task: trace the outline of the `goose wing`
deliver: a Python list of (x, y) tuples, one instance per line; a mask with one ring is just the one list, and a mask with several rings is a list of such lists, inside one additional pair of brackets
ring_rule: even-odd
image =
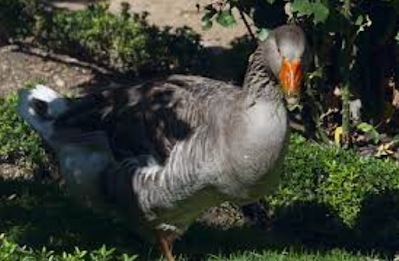
[(240, 89), (236, 86), (219, 81), (197, 76), (174, 75), (165, 79), (148, 82), (138, 85), (105, 90), (74, 101), (70, 110), (57, 119), (55, 126), (60, 129), (79, 127), (84, 130), (105, 130), (111, 142), (116, 158), (122, 158), (140, 155), (152, 155), (161, 162), (165, 161), (176, 142), (186, 139), (200, 126), (206, 124), (211, 124), (211, 119), (219, 110), (220, 106), (230, 106), (240, 95)]

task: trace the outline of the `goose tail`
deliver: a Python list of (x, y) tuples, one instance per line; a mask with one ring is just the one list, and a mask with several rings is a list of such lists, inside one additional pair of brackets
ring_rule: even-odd
[(50, 146), (56, 154), (60, 169), (71, 195), (87, 205), (97, 207), (102, 200), (103, 180), (103, 176), (107, 169), (114, 164), (114, 160), (112, 152), (109, 146), (107, 137), (103, 131), (87, 131), (81, 130), (78, 126), (68, 127), (61, 127), (57, 126), (57, 121), (59, 121), (67, 114), (76, 109), (71, 100), (63, 96), (50, 88), (43, 85), (38, 85), (33, 89), (19, 91), (18, 113)]
[(19, 115), (47, 142), (52, 146), (54, 131), (54, 123), (57, 118), (68, 110), (68, 99), (64, 97), (60, 94), (48, 87), (43, 85), (36, 85), (35, 89), (27, 90), (20, 90), (18, 94), (19, 98), (17, 110)]

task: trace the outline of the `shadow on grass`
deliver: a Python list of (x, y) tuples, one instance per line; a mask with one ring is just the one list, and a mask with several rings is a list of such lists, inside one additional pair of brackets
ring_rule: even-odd
[[(193, 225), (188, 232), (175, 246), (175, 253), (184, 256), (189, 256), (191, 260), (199, 260), (210, 254), (227, 255), (238, 252), (271, 250), (282, 251), (289, 249), (300, 252), (307, 251), (323, 252), (336, 248), (340, 248), (352, 252), (361, 252), (365, 254), (376, 254), (387, 257), (392, 257), (399, 246), (399, 191), (390, 191), (375, 195), (371, 195), (364, 201), (362, 210), (353, 228), (346, 226), (328, 206), (315, 203), (300, 203), (294, 204), (290, 207), (278, 210), (268, 230), (264, 230), (248, 227), (220, 230), (199, 224)], [(25, 181), (0, 181), (0, 231), (6, 234), (8, 238), (17, 242), (22, 245), (27, 245), (35, 249), (40, 249), (45, 246), (56, 251), (72, 251), (76, 245), (81, 249), (94, 250), (104, 245), (116, 248), (117, 252), (132, 254), (139, 254), (143, 259), (156, 258), (160, 255), (158, 250), (139, 240), (119, 221), (95, 213), (72, 202), (56, 185)]]
[(97, 249), (104, 244), (108, 246), (114, 246), (128, 253), (134, 253), (143, 246), (139, 241), (135, 241), (133, 236), (118, 221), (110, 219), (94, 213), (88, 209), (80, 206), (64, 195), (57, 185), (26, 181), (3, 181), (0, 182), (0, 214), (1, 212), (0, 230), (7, 235), (8, 238), (14, 240), (20, 244), (40, 249), (44, 246), (48, 249), (53, 249), (56, 251), (73, 251), (75, 245), (82, 249)]
[(391, 256), (395, 254), (399, 248), (399, 190), (387, 190), (376, 193), (367, 195), (362, 203), (362, 207), (354, 226), (354, 232), (358, 241), (358, 248), (365, 250), (366, 249), (373, 249), (377, 252), (385, 253)]

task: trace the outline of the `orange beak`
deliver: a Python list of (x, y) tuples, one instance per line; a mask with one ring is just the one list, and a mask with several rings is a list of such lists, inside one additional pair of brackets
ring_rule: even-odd
[(303, 77), (303, 73), (301, 69), (300, 62), (300, 61), (296, 59), (291, 62), (284, 58), (283, 60), (282, 67), (280, 71), (279, 75), (283, 90), (288, 97), (298, 95), (300, 90), (300, 85)]

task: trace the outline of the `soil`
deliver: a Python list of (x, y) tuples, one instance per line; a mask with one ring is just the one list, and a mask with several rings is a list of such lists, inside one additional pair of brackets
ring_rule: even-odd
[(37, 79), (44, 79), (46, 83), (58, 90), (63, 90), (67, 89), (72, 90), (74, 86), (81, 85), (90, 81), (93, 79), (93, 70), (89, 68), (85, 68), (84, 64), (74, 59), (65, 56), (57, 55), (50, 55), (42, 51), (35, 49), (22, 49), (16, 46), (6, 46), (0, 48), (0, 95), (4, 95), (12, 91), (22, 88), (25, 83)]
[[(6, 46), (0, 48), (0, 95), (3, 95), (13, 90), (17, 90), (21, 88), (25, 82), (34, 79), (43, 79), (51, 86), (58, 90), (65, 89), (69, 89), (89, 83), (95, 78), (96, 73), (102, 69), (89, 64), (84, 63), (72, 58), (55, 54), (49, 54), (39, 50), (33, 49), (23, 50), (16, 46)], [(190, 27), (196, 32), (201, 35), (202, 44), (207, 47), (211, 47), (215, 50), (225, 50), (229, 48), (231, 41), (247, 34), (247, 30), (242, 20), (238, 19), (236, 25), (230, 28), (224, 28), (216, 24), (209, 30), (203, 30), (201, 24), (201, 11), (204, 6), (213, 1), (205, 0), (188, 1), (186, 0), (153, 0), (149, 1), (141, 0), (114, 0), (110, 1), (110, 12), (118, 13), (122, 2), (128, 2), (131, 6), (132, 11), (137, 13), (148, 12), (148, 18), (149, 22), (161, 27), (168, 26), (175, 28), (186, 26)], [(76, 10), (84, 8), (90, 3), (95, 1), (87, 0), (56, 0), (51, 2), (55, 7)], [(226, 68), (219, 68), (223, 75)], [(240, 16), (236, 14), (237, 18)]]
[[(111, 12), (118, 13), (120, 9), (121, 3), (125, 2), (129, 3), (133, 12), (138, 13), (147, 12), (149, 22), (161, 27), (168, 26), (175, 28), (186, 26), (190, 27), (201, 36), (204, 46), (216, 46), (229, 47), (231, 41), (248, 33), (243, 21), (239, 18), (239, 14), (235, 13), (237, 24), (230, 28), (224, 28), (217, 24), (215, 24), (210, 30), (202, 30), (201, 20), (203, 7), (207, 4), (216, 2), (218, 1), (202, 0), (189, 1), (185, 0), (112, 0), (110, 3), (110, 8)], [(75, 1), (71, 0), (67, 1), (61, 0), (53, 1), (53, 5), (57, 7), (77, 10), (85, 7), (88, 3), (93, 1), (81, 0)]]

